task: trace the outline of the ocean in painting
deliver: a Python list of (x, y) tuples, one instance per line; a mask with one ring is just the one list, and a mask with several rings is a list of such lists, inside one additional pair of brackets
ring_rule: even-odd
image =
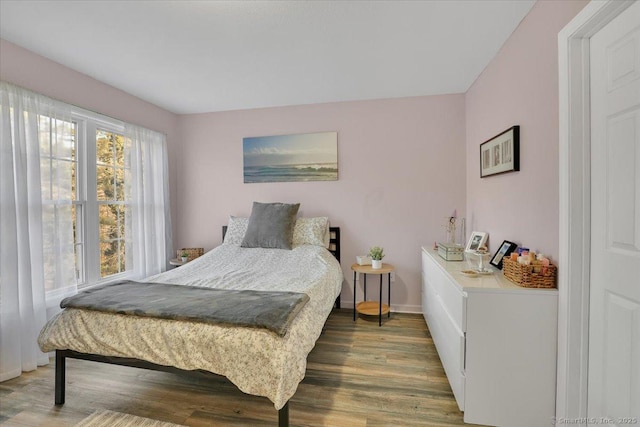
[(244, 166), (244, 183), (277, 182), (312, 181), (330, 181), (338, 179), (338, 170), (337, 163), (315, 163), (311, 164), (270, 165), (254, 166)]

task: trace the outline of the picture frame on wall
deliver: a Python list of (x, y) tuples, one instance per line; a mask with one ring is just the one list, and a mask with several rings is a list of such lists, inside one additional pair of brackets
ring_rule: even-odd
[(515, 125), (481, 144), (480, 147), (480, 176), (481, 178), (520, 170), (519, 159), (519, 126)]
[(244, 183), (300, 182), (317, 181), (338, 181), (338, 165), (337, 132), (330, 131), (302, 134), (296, 134), (250, 137), (243, 138), (243, 165)]
[(513, 252), (517, 249), (518, 245), (515, 243), (505, 240), (503, 242), (490, 261), (490, 264), (500, 269), (504, 268), (503, 267), (503, 261), (504, 257), (508, 257)]
[(475, 252), (481, 247), (485, 245), (488, 237), (488, 233), (484, 232), (473, 231), (466, 245), (465, 252)]

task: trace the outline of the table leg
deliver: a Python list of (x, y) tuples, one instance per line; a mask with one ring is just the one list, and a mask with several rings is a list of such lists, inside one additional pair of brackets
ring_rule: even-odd
[(354, 277), (353, 281), (354, 287), (354, 293), (353, 291), (354, 296), (353, 315), (353, 319), (355, 323), (356, 319), (356, 283), (357, 273), (358, 272), (354, 271)]
[(380, 274), (380, 286), (379, 305), (379, 326), (381, 326), (382, 322), (382, 296), (383, 278), (383, 274)]
[(391, 306), (390, 297), (390, 289), (391, 273), (389, 273), (388, 276), (388, 303), (389, 307), (388, 318), (390, 318), (390, 310)]
[(364, 301), (367, 301), (367, 274), (365, 273), (363, 273), (364, 279)]

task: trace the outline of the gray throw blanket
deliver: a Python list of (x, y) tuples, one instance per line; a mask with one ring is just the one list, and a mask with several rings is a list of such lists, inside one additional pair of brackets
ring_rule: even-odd
[(308, 295), (294, 292), (239, 290), (226, 290), (168, 284), (125, 281), (118, 283), (95, 287), (63, 300), (60, 304), (61, 308), (77, 308), (137, 316), (201, 322), (229, 326), (236, 326), (267, 329), (281, 336), (285, 336), (294, 318), (309, 300)]

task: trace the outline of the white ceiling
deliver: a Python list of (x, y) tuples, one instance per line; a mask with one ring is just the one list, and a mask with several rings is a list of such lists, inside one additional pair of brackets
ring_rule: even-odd
[(341, 101), (455, 93), (465, 92), (532, 7), (535, 0), (400, 1), (29, 1), (0, 0), (0, 37), (175, 113), (192, 113)]

